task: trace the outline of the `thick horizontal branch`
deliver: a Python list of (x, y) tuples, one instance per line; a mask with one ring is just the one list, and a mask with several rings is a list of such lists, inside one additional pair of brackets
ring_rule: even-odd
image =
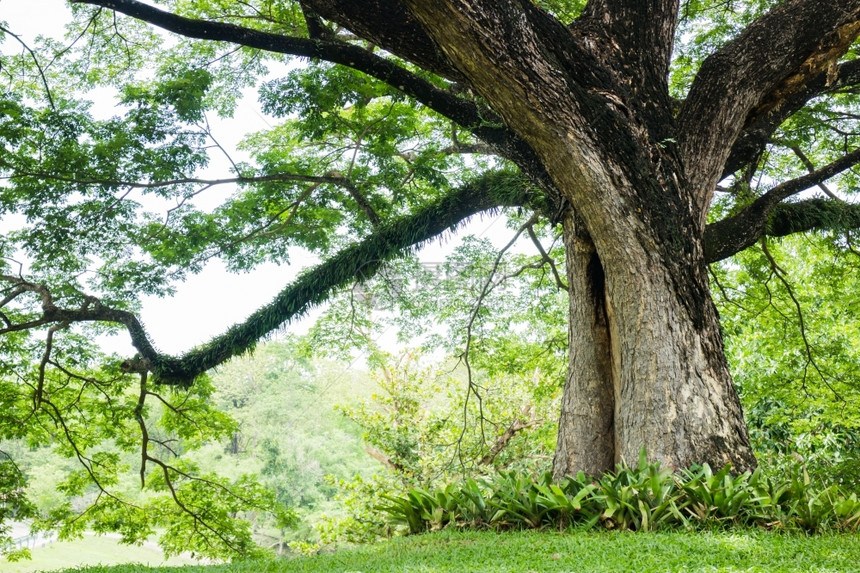
[(797, 202), (780, 204), (773, 211), (769, 219), (766, 231), (766, 236), (781, 237), (804, 232), (819, 230), (855, 230), (860, 229), (860, 204), (852, 204), (830, 199), (815, 198)]
[(722, 177), (726, 177), (756, 159), (763, 151), (776, 129), (790, 117), (806, 106), (809, 101), (816, 97), (837, 92), (860, 84), (860, 60), (851, 60), (821, 73), (802, 89), (785, 99), (780, 106), (768, 109), (747, 118), (745, 127), (735, 142), (723, 170)]
[(10, 285), (13, 291), (2, 300), (5, 306), (27, 291), (41, 298), (42, 314), (38, 318), (17, 324), (4, 320), (5, 326), (0, 328), (0, 335), (59, 323), (102, 322), (124, 325), (139, 356), (124, 363), (123, 368), (130, 372), (152, 372), (156, 383), (189, 386), (197, 376), (235, 356), (252, 350), (257, 342), (267, 334), (326, 300), (335, 289), (355, 281), (364, 281), (372, 277), (384, 262), (404, 254), (461, 223), (465, 219), (480, 212), (499, 207), (527, 205), (544, 210), (545, 206), (536, 203), (535, 189), (520, 175), (509, 172), (494, 172), (485, 174), (418, 212), (380, 225), (370, 236), (303, 274), (271, 302), (254, 313), (245, 322), (236, 325), (220, 336), (180, 357), (162, 355), (153, 347), (137, 317), (130, 312), (107, 307), (94, 297), (87, 297), (79, 309), (64, 309), (57, 306), (48, 287), (13, 276), (0, 275), (0, 281)]
[[(831, 199), (813, 198), (807, 200), (777, 204), (772, 210), (757, 240), (733, 243), (731, 248), (725, 248), (720, 251), (707, 252), (707, 263), (718, 262), (741, 251), (755, 243), (760, 236), (783, 237), (794, 234), (816, 231), (860, 230), (860, 205)], [(711, 240), (718, 241), (717, 237), (710, 237)], [(710, 238), (706, 235), (706, 242)]]
[(784, 208), (782, 201), (820, 183), (860, 162), (860, 148), (818, 170), (801, 177), (786, 182), (774, 187), (753, 202), (738, 214), (707, 226), (704, 237), (706, 262), (719, 261), (745, 249), (755, 243), (759, 238), (767, 233), (769, 219), (778, 206)]
[(523, 205), (532, 202), (531, 189), (522, 176), (504, 172), (487, 173), (415, 214), (383, 224), (364, 240), (343, 250), (328, 260), (300, 276), (295, 282), (278, 294), (274, 300), (251, 315), (245, 322), (236, 325), (220, 336), (178, 358), (140, 352), (159, 383), (189, 385), (195, 377), (235, 356), (251, 350), (262, 337), (326, 300), (335, 289), (355, 281), (364, 281), (373, 276), (383, 263), (416, 248), (423, 243), (455, 227), (468, 217), (482, 211), (508, 205)]
[(107, 8), (188, 38), (226, 42), (271, 52), (324, 60), (357, 69), (404, 92), (433, 109), (468, 128), (481, 124), (488, 111), (481, 111), (474, 103), (455, 96), (422, 79), (391, 61), (376, 55), (358, 46), (334, 39), (313, 39), (282, 35), (240, 26), (230, 23), (201, 20), (180, 16), (134, 0), (72, 0), (73, 3), (87, 4)]
[(304, 4), (312, 8), (316, 14), (353, 32), (362, 38), (425, 69), (451, 80), (462, 81), (462, 76), (443, 54), (412, 15), (399, 0), (366, 0), (359, 2), (352, 0), (304, 0)]

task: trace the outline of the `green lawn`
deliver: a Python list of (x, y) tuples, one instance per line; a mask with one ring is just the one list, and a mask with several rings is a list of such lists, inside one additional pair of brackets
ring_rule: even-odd
[(159, 549), (149, 546), (138, 547), (118, 544), (118, 540), (109, 537), (87, 536), (83, 539), (69, 542), (53, 542), (46, 546), (31, 549), (33, 559), (10, 563), (0, 556), (0, 573), (27, 573), (39, 571), (52, 571), (73, 566), (102, 565), (111, 565), (121, 563), (139, 563), (153, 566), (166, 565), (182, 565), (196, 562), (190, 558), (176, 557), (165, 562), (163, 554)]
[[(591, 572), (725, 572), (860, 572), (860, 535), (830, 535), (811, 537), (767, 533), (760, 531), (701, 533), (657, 533), (649, 534), (594, 532), (561, 534), (544, 532), (488, 533), (443, 531), (439, 533), (396, 539), (392, 541), (323, 555), (285, 560), (202, 567), (161, 568), (148, 571), (187, 573), (283, 573), (294, 572), (355, 573), (506, 572), (530, 573)], [(83, 569), (88, 573), (126, 573), (142, 571), (140, 567), (118, 566)]]

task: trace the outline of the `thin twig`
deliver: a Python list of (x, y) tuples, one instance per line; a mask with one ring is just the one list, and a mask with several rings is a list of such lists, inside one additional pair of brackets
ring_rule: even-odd
[(56, 110), (53, 98), (43, 69), (35, 53), (20, 37), (1, 25), (0, 26), (0, 30), (12, 37), (29, 53), (39, 72), (40, 77), (42, 81), (49, 104), (52, 110)]
[(550, 257), (540, 242), (534, 231), (533, 225), (528, 225), (527, 231), (533, 243), (539, 252), (543, 260), (544, 261), (549, 264), (555, 279), (556, 285), (559, 289), (569, 292), (569, 286), (563, 282), (556, 266), (554, 259)]
[(800, 332), (804, 345), (808, 365), (812, 366), (818, 374), (823, 383), (831, 390), (836, 400), (843, 401), (844, 399), (832, 385), (828, 379), (819, 367), (814, 357), (812, 346), (809, 341), (807, 335), (804, 316), (801, 306), (789, 282), (785, 277), (785, 271), (778, 265), (768, 249), (766, 239), (762, 239), (761, 243), (762, 251), (769, 262), (772, 270), (777, 279), (781, 282), (792, 301), (795, 307), (799, 323)]
[(463, 407), (463, 425), (457, 443), (456, 451), (462, 467), (466, 467), (462, 455), (462, 443), (467, 427), (469, 396), (474, 395), (478, 402), (479, 414), (479, 420), (481, 431), (481, 444), (487, 443), (484, 428), (483, 400), (473, 379), (473, 374), (470, 359), (470, 353), (472, 342), (472, 333), (474, 325), (484, 300), (499, 283), (494, 283), (493, 279), (504, 255), (517, 241), (524, 231), (538, 220), (538, 216), (535, 212), (528, 221), (519, 228), (512, 239), (498, 252), (493, 265), (482, 287), (471, 313), (466, 328), (466, 341), (464, 350), (460, 357), (466, 368), (467, 378), (467, 392)]

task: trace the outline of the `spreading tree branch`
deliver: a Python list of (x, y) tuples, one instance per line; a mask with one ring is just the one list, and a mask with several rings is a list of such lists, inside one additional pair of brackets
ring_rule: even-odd
[[(393, 61), (379, 56), (364, 48), (335, 39), (313, 39), (288, 36), (248, 28), (229, 23), (193, 19), (164, 11), (136, 0), (70, 0), (74, 3), (88, 4), (110, 9), (188, 38), (228, 42), (265, 51), (323, 60), (355, 69), (388, 84), (473, 133), (477, 137), (492, 146), (497, 153), (523, 167), (525, 172), (540, 177), (544, 170), (529, 146), (510, 130), (504, 127), (503, 123), (493, 111), (472, 101), (457, 96), (410, 72)], [(325, 15), (314, 2), (306, 3), (319, 14)], [(361, 11), (368, 7), (361, 4)], [(548, 186), (548, 178), (542, 177)]]
[(491, 465), (496, 458), (507, 446), (517, 433), (534, 426), (540, 422), (536, 418), (536, 413), (531, 404), (528, 404), (522, 408), (519, 414), (511, 423), (501, 435), (499, 435), (488, 452), (484, 455), (478, 463), (480, 465)]
[(803, 108), (813, 98), (851, 88), (860, 84), (860, 60), (851, 60), (829, 68), (807, 83), (804, 88), (786, 97), (780, 106), (774, 107), (747, 119), (746, 125), (736, 140), (724, 166), (721, 178), (726, 177), (752, 162), (761, 154), (776, 129), (790, 117)]
[(360, 37), (427, 70), (454, 81), (463, 81), (460, 73), (443, 54), (410, 12), (400, 0), (368, 0), (361, 2), (350, 0), (304, 0), (304, 4), (311, 8), (320, 16), (350, 30)]
[(30, 56), (34, 63), (39, 73), (40, 78), (44, 88), (45, 94), (51, 109), (56, 109), (51, 91), (43, 68), (36, 54), (20, 37), (1, 25), (0, 28), (0, 32), (7, 34), (16, 40)]
[(767, 247), (767, 241), (763, 238), (761, 242), (761, 250), (768, 262), (772, 273), (783, 286), (793, 304), (798, 321), (799, 330), (803, 342), (806, 359), (804, 365), (801, 385), (805, 389), (810, 365), (822, 381), (834, 395), (835, 399), (840, 401), (844, 400), (818, 365), (812, 345), (808, 338), (803, 309), (787, 277), (787, 273), (779, 266)]
[(34, 178), (73, 183), (80, 185), (96, 185), (137, 189), (155, 189), (187, 184), (197, 184), (209, 187), (228, 184), (246, 184), (285, 181), (304, 182), (316, 184), (331, 184), (343, 187), (348, 190), (352, 183), (349, 179), (334, 173), (322, 176), (316, 176), (287, 173), (280, 173), (256, 176), (243, 176), (227, 178), (210, 179), (190, 177), (154, 181), (148, 182), (101, 179), (81, 179), (48, 173), (19, 171), (12, 175), (8, 179)]
[(465, 467), (462, 452), (462, 444), (467, 430), (468, 410), (471, 395), (477, 400), (479, 412), (479, 420), (481, 431), (481, 443), (485, 443), (483, 399), (473, 378), (473, 372), (470, 359), (473, 336), (473, 329), (485, 299), (502, 281), (495, 280), (497, 271), (506, 252), (512, 247), (527, 228), (537, 222), (538, 216), (536, 212), (526, 223), (521, 226), (510, 240), (496, 255), (493, 265), (484, 282), (470, 313), (469, 319), (465, 328), (465, 345), (463, 351), (459, 357), (466, 369), (467, 383), (467, 390), (463, 405), (463, 422), (457, 442), (456, 452), (462, 467)]
[[(707, 226), (704, 235), (705, 257), (708, 262), (714, 262), (728, 257), (752, 245), (767, 233), (769, 219), (774, 210), (784, 200), (824, 181), (860, 162), (860, 148), (816, 171), (778, 185), (774, 187), (757, 199), (739, 213), (733, 216)], [(842, 221), (850, 219), (852, 205), (844, 205), (831, 210), (840, 210), (846, 214)], [(786, 205), (782, 221), (791, 212), (791, 208)], [(831, 203), (843, 203), (830, 199)]]
[(510, 172), (501, 171), (487, 173), (413, 214), (379, 225), (366, 239), (343, 250), (325, 262), (303, 274), (271, 302), (254, 313), (243, 323), (235, 325), (223, 334), (179, 357), (163, 355), (154, 348), (137, 317), (129, 312), (108, 307), (93, 297), (87, 297), (79, 309), (65, 309), (57, 306), (49, 289), (45, 286), (11, 275), (0, 275), (0, 281), (8, 283), (17, 297), (28, 291), (42, 298), (42, 315), (20, 323), (11, 323), (0, 329), (0, 335), (10, 332), (28, 330), (48, 325), (81, 322), (102, 322), (124, 324), (139, 355), (124, 363), (123, 368), (130, 372), (153, 372), (153, 382), (165, 384), (190, 385), (197, 376), (235, 356), (252, 350), (257, 342), (267, 334), (326, 300), (335, 289), (356, 280), (366, 281), (388, 260), (401, 255), (454, 227), (470, 216), (483, 211), (508, 205), (523, 205), (534, 201), (534, 191), (521, 176)]
[(311, 9), (306, 1), (300, 1), (299, 3), (305, 20), (308, 31), (308, 34), (311, 39), (330, 39), (332, 35), (331, 31), (325, 26), (318, 14), (317, 14)]
[(540, 254), (543, 262), (549, 265), (557, 287), (561, 290), (569, 292), (569, 286), (562, 280), (555, 261), (546, 251), (537, 236), (534, 230), (534, 225), (529, 225), (526, 229), (531, 240)]
[(698, 212), (705, 213), (716, 183), (722, 173), (730, 150), (725, 142), (734, 142), (745, 125), (775, 109), (836, 63), (860, 32), (860, 3), (856, 0), (786, 0), (750, 24), (743, 32), (704, 61), (678, 114), (679, 135), (678, 140), (686, 171), (695, 192)]
[[(813, 163), (798, 145), (789, 145), (788, 146), (792, 151), (804, 165), (807, 169), (809, 173), (814, 173), (816, 169)], [(841, 199), (822, 181), (817, 183), (818, 188), (826, 195), (832, 199), (837, 201)]]

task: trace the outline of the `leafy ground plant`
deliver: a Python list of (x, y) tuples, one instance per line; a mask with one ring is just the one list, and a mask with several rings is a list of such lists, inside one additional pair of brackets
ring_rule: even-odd
[[(766, 529), (794, 530), (809, 533), (821, 533), (829, 530), (855, 532), (860, 524), (860, 503), (856, 494), (836, 485), (825, 485), (811, 481), (804, 467), (795, 468), (789, 475), (762, 477), (761, 472), (733, 474), (729, 465), (715, 472), (707, 465), (677, 473), (661, 468), (659, 463), (648, 463), (644, 451), (636, 468), (621, 462), (614, 471), (589, 481), (583, 474), (554, 485), (550, 473), (534, 478), (511, 472), (485, 482), (485, 489), (478, 489), (472, 484), (429, 491), (413, 489), (404, 496), (387, 496), (388, 503), (378, 508), (388, 514), (392, 523), (407, 523), (410, 533), (439, 529), (444, 526), (475, 527), (476, 520), (466, 517), (477, 506), (494, 508), (495, 512), (488, 522), (476, 523), (480, 527), (491, 527), (498, 530), (577, 527), (643, 531), (759, 526)], [(475, 499), (483, 493), (483, 501)]]
[(734, 475), (728, 465), (715, 472), (707, 465), (681, 472), (680, 487), (686, 499), (683, 510), (693, 520), (700, 523), (725, 523), (744, 524), (753, 516), (749, 506), (754, 497), (754, 485), (759, 481), (759, 473)]
[(597, 487), (592, 497), (603, 509), (601, 524), (608, 529), (654, 530), (684, 521), (679, 511), (679, 505), (687, 505), (684, 496), (678, 492), (678, 486), (670, 469), (661, 469), (659, 464), (648, 464), (646, 451), (640, 453), (638, 466), (634, 468), (624, 463), (619, 464), (616, 471), (607, 473), (597, 481)]

